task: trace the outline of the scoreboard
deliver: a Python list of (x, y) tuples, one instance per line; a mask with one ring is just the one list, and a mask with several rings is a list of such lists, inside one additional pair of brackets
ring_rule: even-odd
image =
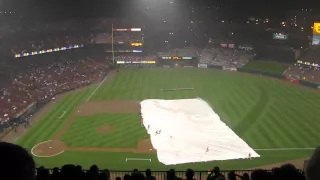
[(134, 47), (139, 47), (143, 46), (143, 43), (141, 42), (131, 42), (131, 46)]
[(184, 56), (160, 56), (159, 59), (158, 64), (163, 66), (178, 67), (195, 67), (197, 65), (198, 61), (196, 57)]
[(192, 60), (197, 58), (192, 57), (188, 57), (174, 56), (165, 56), (160, 58), (163, 60)]

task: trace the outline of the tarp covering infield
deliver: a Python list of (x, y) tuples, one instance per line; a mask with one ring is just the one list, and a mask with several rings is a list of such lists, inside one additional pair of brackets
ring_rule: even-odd
[[(197, 162), (201, 162), (219, 160), (226, 160), (248, 158), (250, 153), (252, 158), (256, 157), (260, 157), (249, 145), (234, 133), (220, 118), (205, 101), (199, 98), (194, 99), (163, 100), (155, 99), (149, 99), (141, 102), (141, 113), (144, 125), (150, 135), (152, 145), (157, 151), (158, 160), (165, 165), (170, 165)], [(156, 131), (161, 131), (160, 134), (156, 134)]]

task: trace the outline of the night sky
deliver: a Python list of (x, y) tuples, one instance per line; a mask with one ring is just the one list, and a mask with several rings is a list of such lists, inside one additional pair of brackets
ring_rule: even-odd
[[(65, 15), (69, 17), (74, 16), (72, 17), (96, 16), (94, 15), (103, 16), (114, 16), (114, 14), (122, 14), (132, 7), (142, 8), (148, 4), (156, 4), (167, 0), (89, 0), (55, 0), (57, 1), (49, 0), (0, 0), (0, 3), (2, 11), (16, 11), (18, 14), (40, 16), (54, 16)], [(259, 1), (249, 0), (186, 0), (172, 0), (179, 4), (187, 4), (192, 5), (207, 4), (218, 5), (226, 8), (225, 13), (231, 16), (237, 17), (258, 16), (265, 16), (277, 18), (278, 17), (285, 17), (287, 10), (306, 8), (311, 8), (315, 11), (319, 10), (320, 5), (319, 1), (303, 0), (305, 1), (290, 1), (286, 0), (282, 1), (278, 0), (263, 0)]]

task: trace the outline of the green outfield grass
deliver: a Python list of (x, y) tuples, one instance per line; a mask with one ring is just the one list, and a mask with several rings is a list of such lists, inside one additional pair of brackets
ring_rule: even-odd
[[(226, 124), (230, 127), (254, 149), (265, 149), (257, 151), (262, 157), (252, 160), (237, 160), (177, 165), (173, 168), (180, 170), (191, 168), (198, 170), (206, 170), (214, 165), (218, 165), (225, 169), (243, 169), (290, 160), (307, 157), (311, 154), (313, 150), (300, 149), (282, 150), (278, 148), (314, 148), (319, 144), (320, 136), (318, 132), (320, 128), (319, 113), (320, 94), (307, 89), (287, 84), (279, 80), (235, 72), (229, 72), (207, 69), (137, 69), (133, 70), (123, 70), (113, 79), (105, 83), (95, 92), (95, 86), (76, 92), (69, 96), (64, 97), (47, 115), (18, 140), (19, 144), (30, 150), (36, 144), (53, 138), (61, 129), (79, 104), (83, 103), (90, 97), (90, 101), (99, 100), (141, 100), (154, 98), (161, 99), (172, 99), (201, 97), (208, 102)], [(142, 128), (137, 114), (103, 114), (92, 116), (81, 116), (76, 119), (61, 139), (70, 146), (77, 147), (89, 146), (100, 147), (134, 147), (139, 140), (147, 137), (146, 131)], [(38, 165), (44, 165), (48, 167), (60, 166), (64, 164), (80, 164), (87, 169), (91, 164), (96, 164), (103, 168), (107, 168), (115, 170), (130, 170), (134, 168), (144, 169), (149, 168), (163, 170), (174, 166), (165, 166), (158, 162), (155, 154), (116, 153), (112, 152), (80, 152), (66, 151), (60, 155), (49, 158), (35, 158)], [(109, 125), (115, 127), (114, 131), (107, 134), (98, 134), (95, 129), (101, 125)], [(190, 88), (194, 88), (193, 91), (162, 91), (159, 89), (172, 88)], [(153, 162), (131, 161), (126, 163), (125, 158), (150, 158)], [(66, 114), (61, 118), (57, 118), (62, 115), (65, 110)]]
[(244, 69), (257, 70), (258, 70), (262, 72), (270, 73), (275, 74), (279, 74), (279, 75), (283, 74), (285, 70), (290, 66), (287, 64), (271, 61), (267, 61), (253, 60), (255, 61), (251, 61), (243, 67)]

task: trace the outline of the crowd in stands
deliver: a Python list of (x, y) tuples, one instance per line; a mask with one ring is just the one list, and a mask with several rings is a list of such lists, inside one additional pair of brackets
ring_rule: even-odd
[(316, 67), (313, 67), (309, 65), (297, 64), (297, 63), (292, 65), (286, 70), (285, 75), (291, 78), (308, 81), (311, 82), (320, 84), (320, 68)]
[(189, 57), (198, 57), (199, 53), (197, 52), (199, 52), (197, 48), (195, 47), (190, 47), (178, 48), (172, 49), (169, 47), (167, 47), (166, 50), (166, 52), (158, 52), (157, 54), (161, 57), (165, 57), (165, 56), (169, 57), (172, 56)]
[(253, 58), (253, 56), (251, 52), (244, 50), (240, 50), (228, 48), (219, 48), (207, 47), (201, 52), (200, 57), (200, 63), (211, 65), (227, 67), (228, 68), (238, 68), (243, 66), (249, 62), (249, 60)]
[(282, 165), (281, 167), (270, 170), (265, 170), (259, 169), (240, 174), (234, 171), (224, 172), (220, 171), (219, 167), (215, 167), (207, 173), (203, 173), (203, 177), (200, 178), (199, 174), (191, 169), (187, 169), (183, 175), (179, 174), (173, 169), (168, 170), (166, 173), (162, 174), (153, 172), (149, 169), (145, 171), (134, 170), (125, 174), (111, 172), (107, 169), (100, 170), (96, 165), (91, 166), (89, 170), (85, 171), (81, 166), (69, 164), (65, 165), (60, 168), (55, 168), (51, 170), (46, 169), (42, 166), (37, 168), (32, 156), (23, 148), (17, 145), (4, 142), (0, 142), (0, 170), (1, 178), (5, 179), (20, 180), (115, 180), (154, 180), (158, 179), (165, 180), (200, 180), (204, 179), (209, 180), (238, 180), (236, 179), (246, 180), (318, 180), (320, 177), (318, 170), (319, 164), (319, 155), (320, 148), (317, 148), (310, 159), (308, 164), (304, 172), (296, 168), (290, 164)]
[(291, 78), (308, 81), (314, 83), (319, 84), (320, 82), (320, 68), (318, 67), (317, 67), (320, 63), (319, 57), (320, 55), (319, 47), (314, 47), (308, 51), (306, 55), (304, 55), (299, 59), (304, 62), (308, 62), (308, 64), (304, 64), (296, 63), (292, 65), (286, 70), (285, 75)]
[[(130, 20), (126, 19), (119, 19), (115, 20), (110, 18), (99, 18), (91, 19), (74, 20), (67, 20), (58, 22), (25, 24), (24, 25), (16, 24), (10, 24), (9, 22), (0, 20), (4, 25), (0, 29), (0, 37), (3, 41), (0, 42), (0, 51), (2, 55), (6, 55), (8, 57), (12, 57), (16, 54), (30, 53), (36, 51), (45, 50), (83, 44), (84, 45), (91, 43), (111, 43), (111, 33), (112, 23), (115, 23), (114, 26), (120, 28), (129, 26), (124, 23)], [(143, 32), (116, 32), (113, 34), (114, 43), (121, 44), (132, 42), (143, 42)], [(140, 27), (137, 22), (136, 25), (132, 25), (131, 27)], [(25, 35), (25, 37), (20, 37), (19, 33)]]
[(320, 63), (319, 57), (320, 55), (320, 49), (316, 47), (317, 48), (312, 49), (304, 56), (300, 59), (300, 60), (304, 62), (308, 62), (308, 64), (302, 64), (296, 63), (292, 65), (286, 70), (285, 75), (291, 78), (300, 79), (298, 80), (303, 80), (311, 82), (318, 84), (320, 83), (320, 68), (318, 67), (317, 67)]
[(10, 119), (16, 116), (26, 108), (36, 102), (44, 102), (50, 100), (60, 93), (82, 87), (99, 81), (107, 71), (108, 68), (106, 63), (88, 58), (81, 60), (73, 61), (66, 59), (60, 59), (60, 61), (55, 63), (51, 63), (47, 65), (39, 65), (29, 64), (25, 71), (19, 71), (13, 74), (8, 75), (6, 78), (2, 78), (0, 89), (0, 123), (3, 124), (10, 123)]

